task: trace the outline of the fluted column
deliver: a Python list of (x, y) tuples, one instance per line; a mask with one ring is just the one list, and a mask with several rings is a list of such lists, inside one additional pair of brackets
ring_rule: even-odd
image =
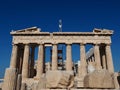
[(27, 44), (25, 44), (24, 51), (23, 63), (22, 72), (22, 78), (28, 78), (28, 75), (29, 71), (28, 73), (29, 69), (28, 71), (29, 61), (29, 45)]
[(66, 69), (67, 71), (71, 71), (72, 69), (72, 55), (71, 44), (67, 44), (66, 49)]
[(57, 44), (53, 44), (52, 53), (52, 70), (57, 70), (58, 66), (57, 53)]
[(16, 68), (17, 60), (17, 56), (18, 46), (15, 44), (13, 44), (12, 53), (11, 57), (10, 68)]
[(95, 44), (94, 49), (94, 54), (96, 65), (96, 69), (98, 70), (102, 69), (100, 59), (100, 53), (99, 48), (99, 44)]
[[(80, 65), (81, 69), (79, 72), (80, 75), (81, 73), (81, 76), (85, 76), (87, 72), (86, 64), (87, 66), (86, 57), (85, 48), (85, 44), (80, 44), (80, 59), (81, 63), (80, 61), (81, 65), (80, 63), (81, 67)], [(81, 71), (81, 72), (80, 73), (80, 71)]]
[(109, 72), (113, 73), (114, 71), (114, 69), (113, 64), (111, 51), (110, 44), (107, 44), (105, 48), (106, 52), (107, 65)]
[(43, 67), (44, 63), (43, 65), (44, 61), (44, 45), (42, 44), (40, 44), (38, 48), (38, 56), (37, 69), (37, 73), (36, 77), (39, 78), (40, 78), (43, 73), (43, 71), (44, 65)]

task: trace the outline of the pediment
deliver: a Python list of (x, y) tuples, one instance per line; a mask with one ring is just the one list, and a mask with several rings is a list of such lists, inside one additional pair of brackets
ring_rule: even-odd
[(42, 30), (39, 28), (35, 27), (32, 27), (28, 28), (15, 31), (13, 31), (11, 32), (18, 33), (22, 33), (29, 32), (27, 33), (33, 32), (31, 33), (36, 32), (40, 32)]
[(95, 33), (102, 33), (111, 34), (109, 33), (113, 34), (113, 30), (103, 29), (98, 29), (96, 28), (92, 31)]

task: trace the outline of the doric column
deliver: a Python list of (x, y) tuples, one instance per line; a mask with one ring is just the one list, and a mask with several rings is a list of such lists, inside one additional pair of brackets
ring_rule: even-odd
[(71, 48), (71, 44), (67, 44), (66, 49), (66, 69), (67, 71), (71, 71), (72, 69), (72, 54), (71, 50), (72, 52)]
[(81, 67), (80, 65), (81, 69), (81, 73), (79, 70), (79, 74), (83, 74), (80, 76), (85, 76), (87, 72), (86, 65), (87, 65), (86, 58), (85, 48), (85, 44), (80, 44), (80, 59), (81, 63), (80, 61), (81, 65), (80, 63)]
[(15, 44), (13, 44), (12, 53), (11, 57), (10, 68), (16, 68), (17, 60), (17, 55), (18, 51), (17, 53), (18, 49), (18, 46)]
[(111, 51), (110, 44), (107, 44), (105, 48), (106, 52), (107, 65), (109, 72), (113, 73), (114, 71), (114, 69), (113, 64)]
[(35, 47), (33, 46), (31, 46), (31, 55), (30, 68), (30, 77), (33, 77), (34, 73), (34, 59)]
[(25, 44), (24, 51), (23, 63), (22, 70), (22, 78), (28, 78), (28, 75), (29, 71), (28, 73), (29, 69), (28, 71), (29, 61), (29, 45), (27, 44)]
[(95, 44), (94, 49), (94, 54), (96, 65), (96, 69), (98, 70), (102, 69), (100, 59), (100, 53), (99, 48), (99, 44)]
[(43, 73), (43, 71), (44, 65), (43, 67), (44, 59), (44, 45), (42, 44), (40, 44), (38, 48), (38, 56), (37, 69), (37, 73), (36, 77), (39, 78), (40, 78)]
[(58, 66), (57, 53), (57, 44), (53, 44), (52, 51), (52, 70), (57, 70)]

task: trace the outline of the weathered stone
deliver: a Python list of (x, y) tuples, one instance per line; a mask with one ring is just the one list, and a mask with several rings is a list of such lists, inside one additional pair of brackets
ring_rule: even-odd
[(26, 90), (31, 90), (33, 88), (34, 84), (34, 79), (33, 78), (29, 78), (29, 79), (24, 80), (23, 84), (24, 82), (26, 85)]
[(16, 69), (14, 68), (7, 68), (5, 74), (4, 81), (3, 85), (2, 90), (15, 90), (16, 86), (16, 75), (17, 77)]
[(72, 74), (68, 73), (69, 72), (55, 71), (48, 71), (46, 74), (46, 81), (47, 79), (46, 86), (48, 88), (60, 88), (64, 89), (68, 87), (71, 88), (69, 87), (73, 87), (72, 83), (74, 83), (71, 81), (74, 81)]
[(2, 90), (2, 84), (4, 83), (0, 83), (0, 90)]
[(21, 90), (26, 90), (26, 84), (24, 83), (22, 83), (21, 88)]
[(88, 73), (91, 73), (95, 71), (95, 67), (94, 66), (89, 64), (88, 67)]
[(36, 87), (36, 90), (45, 89), (46, 89), (46, 78), (45, 77), (41, 77)]
[(21, 74), (18, 74), (17, 81), (16, 90), (20, 90), (21, 86), (22, 78)]
[[(33, 31), (27, 30), (29, 29), (25, 29), (22, 31), (23, 30), (19, 31), (20, 30), (16, 31), (12, 31), (11, 34), (14, 37), (13, 42), (16, 43), (32, 43), (30, 42), (34, 43), (38, 43), (43, 42), (48, 43), (52, 42), (51, 43), (55, 42), (58, 43), (70, 43), (68, 42), (75, 43), (83, 43), (81, 42), (93, 43), (97, 42), (104, 43), (111, 43), (111, 41), (109, 37), (110, 36), (114, 33), (113, 32), (109, 33), (105, 33), (97, 32), (99, 33), (93, 32), (56, 32), (52, 33), (46, 32), (35, 32), (37, 31), (33, 29)], [(36, 37), (36, 35), (38, 35), (41, 37)], [(36, 28), (38, 29), (37, 26)], [(102, 31), (101, 28), (100, 30)], [(67, 38), (66, 36), (67, 34)], [(104, 36), (101, 36), (102, 35)]]
[(106, 70), (95, 70), (94, 72), (90, 73), (87, 75), (86, 76), (84, 80), (84, 84), (86, 88), (114, 88), (114, 84), (113, 79), (110, 73)]
[(120, 77), (119, 73), (115, 72), (113, 75), (114, 80), (115, 88), (118, 89), (120, 88)]

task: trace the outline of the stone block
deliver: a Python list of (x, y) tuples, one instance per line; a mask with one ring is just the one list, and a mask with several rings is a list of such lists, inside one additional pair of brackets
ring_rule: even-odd
[(0, 90), (2, 90), (2, 84), (4, 83), (0, 83)]
[(26, 90), (26, 86), (27, 88), (26, 83), (22, 83), (21, 88), (21, 90)]
[(45, 77), (41, 77), (38, 83), (37, 82), (36, 90), (39, 90), (46, 89), (46, 78)]
[(75, 87), (78, 88), (84, 87), (84, 77), (82, 75), (81, 77), (77, 76), (76, 78), (75, 76)]
[(113, 75), (114, 80), (115, 88), (118, 89), (120, 88), (120, 76), (118, 72), (115, 72)]
[(73, 87), (74, 80), (73, 75), (67, 72), (59, 71), (48, 71), (46, 74), (46, 87), (49, 88), (59, 89), (60, 87), (62, 89), (69, 88)]
[(16, 70), (15, 68), (7, 68), (5, 73), (4, 82), (2, 88), (2, 90), (15, 90), (16, 88), (16, 79), (17, 75)]
[(106, 70), (95, 70), (94, 72), (90, 73), (89, 74), (85, 76), (84, 83), (85, 87), (88, 88), (93, 88), (98, 89), (101, 88), (99, 89), (103, 88), (102, 89), (106, 88), (107, 89), (111, 89), (115, 88), (114, 85), (113, 79), (110, 73)]

